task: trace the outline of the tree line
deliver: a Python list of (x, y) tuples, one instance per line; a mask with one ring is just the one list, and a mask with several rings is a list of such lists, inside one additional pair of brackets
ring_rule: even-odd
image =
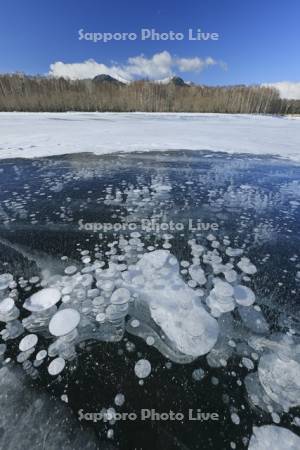
[(133, 82), (129, 84), (106, 82), (99, 82), (95, 80), (79, 80), (73, 81), (62, 78), (54, 78), (43, 76), (28, 76), (21, 74), (5, 74), (0, 76), (0, 111), (58, 112), (73, 111), (128, 112), (138, 111), (151, 112), (179, 112), (236, 113), (277, 114), (300, 114), (300, 101), (281, 99), (279, 93), (275, 88), (256, 86), (219, 86), (215, 87), (196, 85), (178, 85), (174, 83), (160, 84), (145, 80)]

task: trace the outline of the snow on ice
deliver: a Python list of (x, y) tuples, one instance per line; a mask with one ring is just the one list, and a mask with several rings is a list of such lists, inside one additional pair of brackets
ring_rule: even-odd
[(281, 117), (246, 115), (181, 113), (72, 113), (0, 113), (0, 158), (22, 157), (26, 158), (83, 152), (91, 152), (97, 154), (127, 151), (174, 150), (181, 149), (223, 151), (231, 153), (243, 153), (276, 155), (300, 161), (300, 121), (292, 120), (287, 117)]

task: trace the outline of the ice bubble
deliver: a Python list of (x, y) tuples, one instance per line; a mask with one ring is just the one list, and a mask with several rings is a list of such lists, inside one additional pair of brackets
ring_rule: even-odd
[(150, 346), (152, 346), (155, 342), (155, 340), (153, 336), (147, 336), (146, 341), (146, 343)]
[(100, 292), (99, 289), (95, 288), (93, 289), (89, 289), (87, 293), (87, 297), (93, 299), (97, 297), (97, 295), (98, 297)]
[(37, 335), (33, 334), (28, 334), (30, 335), (27, 335), (20, 341), (19, 346), (20, 351), (25, 352), (31, 349), (37, 345), (38, 339)]
[(236, 302), (240, 305), (244, 306), (248, 306), (252, 305), (255, 301), (255, 295), (253, 291), (249, 288), (245, 286), (241, 285), (236, 285), (234, 288), (234, 295)]
[(188, 268), (190, 266), (190, 262), (188, 261), (182, 260), (180, 263), (181, 266), (185, 268)]
[(11, 312), (13, 309), (15, 305), (15, 304), (14, 300), (10, 297), (6, 297), (8, 298), (4, 298), (0, 303), (0, 313), (1, 315), (5, 315)]
[(8, 288), (11, 281), (13, 281), (13, 276), (9, 273), (5, 273), (0, 275), (0, 290), (4, 290)]
[(199, 285), (203, 285), (205, 284), (207, 280), (206, 279), (205, 274), (203, 270), (200, 266), (193, 265), (189, 267), (189, 273), (192, 279), (192, 280), (196, 281)]
[(127, 351), (130, 353), (131, 353), (135, 351), (135, 344), (132, 342), (128, 341), (125, 346)]
[(37, 353), (36, 358), (37, 361), (40, 361), (46, 358), (47, 354), (47, 352), (44, 348), (43, 350), (41, 350)]
[(114, 431), (113, 429), (109, 429), (107, 432), (107, 438), (109, 439), (113, 439), (114, 435)]
[[(126, 285), (137, 298), (133, 316), (139, 317), (140, 312), (144, 310), (150, 310), (151, 317), (161, 329), (175, 349), (183, 354), (194, 358), (204, 354), (208, 353), (215, 344), (218, 336), (218, 323), (204, 308), (201, 304), (194, 290), (187, 286), (179, 274), (179, 264), (169, 264), (169, 260), (176, 258), (169, 251), (163, 250), (158, 250), (151, 253), (143, 255), (133, 270), (128, 272), (126, 279)], [(144, 277), (144, 282), (139, 285), (132, 285), (131, 280), (134, 280), (138, 275), (140, 269), (143, 273)], [(161, 279), (162, 268), (168, 268), (168, 276)], [(142, 317), (143, 322), (146, 317)], [(158, 261), (155, 260), (157, 255)]]
[(51, 376), (55, 376), (62, 372), (65, 366), (65, 361), (63, 358), (59, 357), (58, 357), (51, 361), (51, 362), (48, 367), (48, 372)]
[(267, 412), (270, 412), (270, 408), (276, 411), (282, 411), (282, 408), (271, 400), (266, 394), (262, 387), (258, 377), (257, 372), (252, 372), (246, 376), (244, 382), (250, 402), (253, 406), (258, 407)]
[(81, 280), (80, 282), (83, 287), (90, 287), (90, 286), (93, 282), (94, 280), (92, 275), (90, 274), (84, 274), (83, 276), (82, 274)]
[(130, 292), (128, 289), (124, 288), (117, 288), (113, 293), (111, 297), (111, 303), (114, 304), (119, 304), (128, 303), (130, 299)]
[(101, 306), (105, 304), (105, 298), (102, 296), (98, 296), (94, 298), (92, 302), (95, 307), (97, 307)]
[(117, 305), (111, 304), (107, 307), (105, 312), (108, 320), (111, 322), (113, 322), (118, 321), (122, 319), (126, 316), (128, 308), (128, 304), (127, 303), (123, 305)]
[(241, 259), (237, 265), (243, 272), (249, 275), (252, 275), (256, 273), (257, 271), (256, 266), (251, 263), (249, 259), (244, 257), (245, 258), (241, 258)]
[(243, 254), (243, 250), (238, 248), (234, 248), (228, 247), (226, 249), (226, 254), (231, 257), (234, 257), (239, 256)]
[(68, 303), (72, 300), (71, 299), (70, 295), (64, 295), (61, 300), (62, 300), (63, 303)]
[(96, 321), (100, 323), (104, 323), (106, 319), (106, 314), (104, 313), (98, 313), (96, 317)]
[(70, 308), (66, 308), (61, 310), (54, 314), (50, 321), (49, 326), (49, 330), (51, 334), (57, 337), (67, 335), (77, 327), (80, 321), (80, 315), (78, 311), (74, 309)]
[(141, 237), (141, 234), (139, 232), (135, 231), (136, 232), (132, 232), (131, 231), (130, 236), (135, 239)]
[(35, 284), (39, 282), (40, 278), (38, 276), (34, 276), (30, 278), (29, 281), (31, 284)]
[(231, 419), (232, 421), (235, 425), (239, 425), (240, 423), (240, 416), (239, 418), (238, 414), (234, 413), (231, 414)]
[(227, 282), (220, 280), (222, 279), (217, 278), (213, 280), (215, 285), (214, 290), (216, 296), (225, 297), (230, 297), (232, 296), (234, 291), (232, 286)]
[(272, 415), (272, 419), (274, 423), (279, 424), (281, 420), (279, 414), (272, 412), (271, 417)]
[(260, 382), (268, 396), (275, 402), (283, 406), (286, 410), (300, 405), (300, 358), (294, 347), (289, 348), (284, 346), (281, 350), (266, 351), (262, 356), (259, 362), (258, 369), (258, 374)]
[(22, 352), (18, 354), (16, 359), (18, 363), (22, 363), (30, 358), (30, 356), (34, 353), (35, 349), (36, 348), (31, 348), (31, 349), (26, 351), (22, 351)]
[(254, 368), (254, 364), (252, 360), (248, 358), (244, 357), (242, 359), (242, 363), (244, 367), (245, 367), (249, 370), (253, 370)]
[(89, 256), (86, 256), (82, 257), (82, 262), (85, 264), (87, 264), (91, 262), (91, 257)]
[(266, 425), (259, 427), (253, 427), (253, 433), (251, 437), (249, 445), (248, 450), (264, 450), (268, 449), (277, 450), (296, 450), (300, 449), (300, 437), (291, 431), (285, 428), (274, 425)]
[(135, 373), (137, 377), (142, 379), (147, 377), (150, 375), (151, 371), (151, 365), (149, 361), (145, 359), (140, 359), (140, 360), (136, 362), (134, 369)]
[(293, 424), (299, 427), (300, 427), (300, 417), (296, 416), (295, 415), (293, 422)]
[(131, 327), (136, 328), (140, 326), (140, 321), (136, 319), (133, 319), (131, 322)]
[(76, 273), (77, 271), (77, 267), (73, 265), (66, 267), (64, 271), (66, 275), (72, 275)]
[(120, 393), (115, 396), (114, 403), (118, 406), (122, 406), (124, 404), (125, 400), (125, 396), (122, 394)]
[(37, 368), (41, 366), (44, 362), (44, 360), (39, 360), (39, 361), (35, 359), (33, 362), (34, 369), (35, 368)]
[(73, 289), (72, 285), (67, 285), (62, 289), (61, 294), (63, 295), (67, 295), (71, 294)]
[(239, 306), (238, 309), (239, 314), (242, 320), (246, 327), (255, 333), (261, 334), (265, 334), (269, 332), (269, 326), (262, 312), (253, 307), (243, 306)]
[(61, 292), (56, 288), (44, 288), (25, 300), (24, 304), (24, 308), (32, 312), (40, 312), (49, 309), (53, 306), (58, 303), (61, 298)]
[(215, 236), (213, 234), (209, 234), (206, 238), (208, 241), (212, 241), (216, 240)]
[(214, 288), (210, 293), (211, 294), (207, 297), (206, 302), (215, 317), (219, 317), (221, 315), (220, 314), (232, 311), (235, 307), (236, 305), (234, 300), (233, 297), (217, 297), (216, 293)]
[(160, 269), (165, 266), (170, 255), (171, 254), (167, 251), (163, 250), (155, 250), (157, 251), (153, 252), (143, 255), (142, 259), (139, 261), (138, 265), (141, 270), (144, 271), (144, 269), (147, 273), (149, 271), (147, 269), (151, 268), (156, 269), (154, 270)]
[(211, 383), (215, 386), (217, 386), (219, 383), (219, 379), (218, 378), (213, 376), (212, 378), (211, 376)]
[[(114, 287), (114, 282), (110, 280), (107, 280), (103, 282), (100, 287), (106, 292), (110, 292), (113, 291)], [(98, 287), (98, 284), (97, 285)]]
[(236, 281), (237, 279), (237, 273), (236, 271), (231, 269), (232, 270), (225, 270), (224, 273), (225, 278), (227, 282), (232, 283)]
[(233, 352), (233, 348), (228, 345), (224, 340), (222, 335), (221, 335), (214, 348), (210, 351), (206, 357), (207, 362), (210, 367), (223, 367), (227, 365), (227, 361), (231, 356)]
[(2, 357), (4, 355), (7, 348), (6, 344), (2, 344), (1, 342), (0, 347), (0, 357)]
[(192, 378), (196, 381), (201, 381), (205, 376), (205, 371), (201, 368), (197, 368), (199, 369), (195, 369), (192, 373)]

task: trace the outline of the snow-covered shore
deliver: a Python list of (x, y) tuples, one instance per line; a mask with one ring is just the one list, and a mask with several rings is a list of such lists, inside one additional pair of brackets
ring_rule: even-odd
[(259, 155), (275, 155), (294, 160), (300, 163), (300, 120), (292, 120), (288, 117), (280, 117), (249, 115), (240, 115), (171, 113), (71, 113), (0, 113), (0, 158), (23, 157), (27, 158), (83, 152), (92, 152), (96, 154), (104, 154), (122, 151), (174, 150), (181, 149), (223, 151), (230, 153), (249, 153)]

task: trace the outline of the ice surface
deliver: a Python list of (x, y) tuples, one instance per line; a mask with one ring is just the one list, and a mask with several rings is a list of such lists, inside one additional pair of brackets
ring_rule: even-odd
[[(4, 367), (0, 369), (0, 401), (1, 405), (0, 412), (1, 433), (0, 434), (0, 448), (7, 450), (22, 450), (26, 449), (35, 450), (47, 449), (74, 450), (95, 450), (99, 449), (99, 444), (95, 435), (91, 429), (89, 430), (81, 426), (76, 416), (64, 403), (45, 392), (40, 389), (33, 389), (28, 386), (25, 375), (16, 367)], [(102, 450), (108, 450), (104, 444)]]
[(277, 450), (300, 450), (300, 437), (295, 434), (291, 431), (285, 428), (273, 425), (266, 425), (259, 427), (253, 427), (253, 434), (250, 440), (248, 450), (270, 450), (268, 449)]
[(139, 151), (185, 149), (221, 151), (232, 153), (242, 153), (278, 155), (300, 161), (300, 121), (292, 120), (282, 117), (243, 115), (219, 114), (159, 113), (0, 113), (0, 158), (21, 157), (34, 157), (83, 152), (93, 152), (97, 154), (102, 154), (120, 151)]

